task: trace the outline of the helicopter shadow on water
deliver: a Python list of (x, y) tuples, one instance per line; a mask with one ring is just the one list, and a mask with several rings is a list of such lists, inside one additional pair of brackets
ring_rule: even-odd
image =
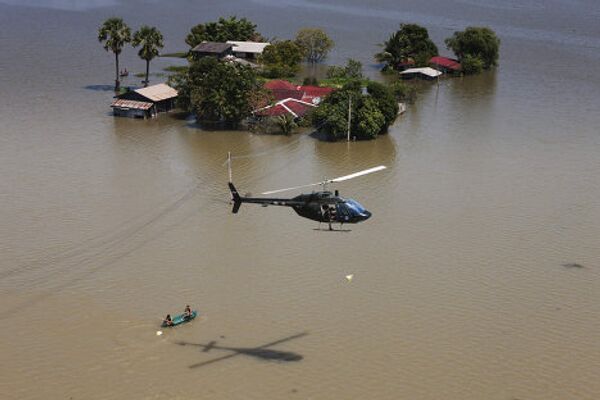
[(266, 361), (287, 362), (294, 362), (301, 361), (304, 357), (300, 354), (294, 352), (269, 349), (273, 346), (308, 335), (307, 331), (297, 334), (262, 345), (254, 347), (233, 347), (216, 345), (217, 341), (212, 341), (206, 344), (181, 341), (177, 341), (172, 343), (182, 346), (190, 346), (199, 348), (204, 352), (208, 352), (212, 349), (226, 351), (230, 354), (197, 363), (189, 366), (190, 370), (208, 365), (241, 355), (243, 355)]

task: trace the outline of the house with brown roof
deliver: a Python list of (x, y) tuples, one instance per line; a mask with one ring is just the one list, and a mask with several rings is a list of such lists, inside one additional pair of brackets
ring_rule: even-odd
[(115, 116), (123, 116), (137, 118), (147, 118), (154, 117), (160, 112), (167, 112), (175, 107), (175, 100), (178, 95), (178, 91), (163, 83), (129, 91), (116, 96), (115, 100), (112, 102), (111, 107)]
[(197, 58), (209, 56), (215, 57), (220, 59), (233, 54), (233, 50), (234, 45), (230, 43), (210, 42), (206, 41), (199, 44), (191, 50), (192, 55)]

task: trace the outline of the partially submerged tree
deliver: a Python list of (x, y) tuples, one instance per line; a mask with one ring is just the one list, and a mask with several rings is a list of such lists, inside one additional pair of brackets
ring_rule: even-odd
[(350, 137), (360, 139), (372, 139), (385, 132), (395, 118), (392, 114), (393, 108), (388, 97), (390, 93), (376, 85), (372, 87), (372, 94), (363, 94), (360, 81), (352, 81), (339, 90), (328, 96), (312, 114), (312, 121), (314, 126), (334, 140), (346, 139), (348, 134), (348, 119), (350, 110)]
[(252, 68), (236, 63), (224, 63), (212, 57), (206, 57), (192, 63), (187, 73), (171, 80), (180, 94), (178, 98), (178, 106), (194, 114), (198, 120), (223, 124), (228, 127), (236, 127), (245, 118), (250, 115), (252, 108), (252, 94), (260, 88), (255, 73)]
[(367, 92), (376, 103), (377, 107), (384, 117), (383, 130), (378, 133), (385, 133), (388, 127), (393, 123), (397, 116), (399, 111), (399, 105), (392, 90), (387, 86), (378, 82), (370, 81), (367, 85)]
[(359, 80), (363, 79), (362, 70), (362, 62), (352, 59), (348, 59), (346, 66), (339, 66), (333, 65), (327, 68), (327, 78), (334, 81), (334, 84), (342, 83), (342, 84), (350, 80)]
[(131, 32), (129, 27), (124, 22), (122, 18), (113, 17), (104, 21), (104, 22), (98, 31), (98, 39), (100, 42), (104, 42), (104, 49), (107, 51), (112, 51), (115, 55), (115, 69), (116, 73), (115, 78), (115, 91), (120, 88), (119, 56), (125, 44), (131, 41)]
[(318, 63), (324, 60), (331, 49), (334, 45), (334, 42), (327, 35), (324, 30), (317, 28), (304, 28), (299, 30), (294, 41), (303, 51), (305, 60), (312, 64)]
[(192, 48), (205, 41), (214, 42), (225, 42), (229, 40), (238, 41), (261, 41), (265, 39), (256, 30), (257, 26), (249, 20), (244, 17), (239, 19), (235, 16), (231, 16), (228, 18), (220, 18), (215, 22), (208, 22), (203, 24), (199, 24), (193, 27), (185, 40), (188, 45)]
[(405, 102), (404, 101), (411, 103), (415, 101), (417, 95), (416, 93), (416, 89), (414, 85), (410, 85), (405, 82), (401, 80), (396, 80), (398, 81), (393, 82), (390, 89), (391, 89), (397, 101)]
[(271, 78), (289, 77), (294, 75), (299, 71), (300, 65), (303, 55), (302, 49), (294, 42), (290, 40), (281, 41), (275, 42), (265, 48), (263, 52), (259, 57), (258, 61), (262, 64), (263, 69), (263, 73), (266, 77)]
[(430, 39), (427, 29), (416, 24), (401, 24), (400, 29), (390, 36), (390, 37), (383, 45), (384, 48), (382, 52), (376, 54), (375, 58), (380, 62), (386, 63), (387, 68), (396, 69), (400, 63), (413, 62), (417, 66), (426, 66), (432, 57), (438, 55), (438, 51), (437, 47)]
[(159, 49), (164, 47), (162, 34), (157, 28), (144, 25), (134, 33), (132, 44), (134, 48), (140, 46), (138, 54), (140, 58), (146, 61), (146, 70), (144, 86), (147, 86), (149, 81), (149, 69), (150, 61), (159, 55)]
[(455, 32), (449, 39), (448, 37), (445, 41), (447, 48), (453, 51), (463, 66), (464, 73), (474, 73), (478, 72), (482, 69), (488, 69), (498, 64), (500, 40), (491, 28), (483, 27), (469, 27), (462, 31)]

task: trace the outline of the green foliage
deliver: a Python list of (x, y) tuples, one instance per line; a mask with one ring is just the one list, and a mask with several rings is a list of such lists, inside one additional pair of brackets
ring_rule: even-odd
[(120, 54), (125, 44), (131, 42), (131, 30), (124, 22), (122, 18), (113, 17), (104, 21), (103, 25), (99, 28), (98, 35), (98, 39), (100, 42), (104, 42), (104, 49), (107, 51), (111, 51), (116, 55)]
[(253, 92), (259, 89), (255, 74), (252, 68), (236, 63), (224, 63), (212, 57), (205, 57), (191, 64), (188, 72), (179, 74), (169, 80), (179, 92), (178, 101), (179, 107), (195, 114), (197, 120), (222, 123), (229, 127), (236, 127), (240, 121), (249, 115), (252, 110), (251, 99)]
[(406, 83), (400, 80), (396, 80), (391, 86), (391, 90), (398, 101), (414, 102), (416, 98), (416, 90), (415, 86)]
[(345, 67), (337, 66), (332, 66), (328, 67), (327, 72), (327, 78), (332, 79), (363, 79), (362, 70), (362, 62), (352, 59), (348, 59)]
[(386, 63), (388, 68), (395, 69), (398, 64), (411, 60), (415, 61), (415, 66), (427, 66), (431, 57), (438, 55), (438, 50), (436, 46), (429, 37), (427, 29), (416, 24), (401, 24), (400, 29), (390, 36), (390, 38), (383, 44), (384, 50), (374, 56), (378, 61)]
[(317, 28), (304, 28), (299, 30), (296, 36), (295, 42), (302, 50), (306, 61), (314, 64), (323, 61), (331, 49), (334, 45), (334, 43), (327, 35), (324, 30)]
[(388, 87), (378, 82), (370, 81), (367, 86), (367, 91), (371, 97), (375, 102), (378, 109), (384, 117), (384, 130), (377, 133), (384, 133), (397, 117), (399, 109), (398, 102), (392, 90)]
[(298, 72), (303, 56), (303, 51), (295, 42), (288, 40), (273, 43), (265, 48), (258, 61), (263, 65), (263, 75), (269, 78), (277, 78), (294, 76)]
[(137, 56), (146, 61), (146, 72), (145, 85), (147, 85), (149, 80), (149, 64), (152, 59), (159, 55), (159, 49), (164, 48), (163, 38), (162, 34), (157, 28), (144, 25), (140, 29), (134, 33), (132, 44), (133, 47), (141, 46)]
[(174, 52), (170, 53), (163, 53), (159, 55), (159, 57), (166, 58), (186, 58), (188, 54), (187, 52)]
[(485, 27), (468, 27), (463, 31), (455, 32), (452, 37), (446, 39), (445, 41), (447, 48), (452, 50), (460, 61), (466, 74), (467, 72), (464, 63), (465, 59), (469, 65), (470, 73), (476, 72), (479, 68), (479, 64), (475, 59), (481, 60), (481, 68), (486, 69), (496, 66), (498, 62), (500, 41), (492, 29)]
[(461, 61), (462, 70), (465, 74), (469, 75), (476, 74), (480, 73), (484, 68), (484, 61), (480, 58), (475, 56), (469, 55), (465, 55)]
[(231, 16), (227, 19), (222, 17), (216, 22), (210, 22), (203, 24), (199, 24), (193, 27), (184, 41), (192, 48), (205, 41), (216, 42), (225, 42), (229, 40), (238, 41), (260, 41), (264, 40), (260, 34), (256, 30), (256, 25), (244, 17), (238, 20), (236, 16)]
[(115, 54), (115, 69), (116, 73), (115, 78), (115, 90), (118, 90), (120, 86), (119, 73), (119, 56), (125, 44), (131, 42), (131, 32), (129, 27), (124, 22), (122, 18), (113, 17), (104, 21), (104, 22), (98, 31), (98, 39), (101, 43), (104, 42), (104, 48), (106, 51), (110, 51)]
[(314, 86), (318, 86), (319, 83), (316, 77), (312, 76), (314, 77), (305, 77), (303, 81), (303, 85), (306, 86), (310, 85)]
[(348, 127), (348, 116), (349, 104), (352, 110), (351, 115), (351, 136), (360, 139), (372, 139), (385, 132), (395, 118), (398, 111), (396, 101), (391, 90), (379, 83), (369, 82), (370, 94), (362, 94), (362, 83), (359, 79), (348, 82), (343, 88), (329, 95), (313, 113), (312, 118), (313, 126), (325, 133), (335, 140), (346, 139)]
[(283, 114), (285, 115), (278, 116), (276, 119), (276, 123), (278, 126), (282, 134), (286, 135), (290, 135), (297, 126), (295, 122), (293, 117), (289, 114)]
[(163, 70), (165, 71), (174, 73), (185, 72), (189, 69), (189, 66), (185, 65), (178, 66), (172, 65), (170, 66), (164, 67)]
[(363, 139), (373, 139), (380, 133), (386, 130), (388, 126), (386, 124), (386, 119), (374, 98), (366, 97), (362, 97), (361, 102), (358, 108), (353, 125), (353, 130), (351, 131), (351, 135)]

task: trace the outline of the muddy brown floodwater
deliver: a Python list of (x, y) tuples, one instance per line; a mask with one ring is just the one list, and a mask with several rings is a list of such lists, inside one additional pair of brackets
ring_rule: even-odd
[[(600, 62), (600, 5), (595, 1), (385, 1), (298, 0), (210, 1), (134, 1), (0, 0), (0, 299), (0, 391), (2, 399), (358, 399), (555, 400), (600, 398), (600, 144), (600, 81), (595, 68)], [(372, 142), (324, 144), (305, 134), (286, 137), (207, 131), (169, 115), (146, 121), (113, 118), (109, 112), (114, 58), (96, 41), (96, 29), (107, 16), (120, 15), (135, 29), (143, 23), (157, 26), (166, 36), (166, 51), (185, 50), (184, 37), (193, 24), (233, 14), (250, 18), (267, 37), (290, 37), (302, 26), (323, 26), (338, 44), (328, 62), (343, 63), (348, 56), (362, 61), (369, 76), (378, 76), (371, 56), (401, 21), (425, 25), (445, 56), (442, 39), (469, 25), (490, 25), (502, 39), (500, 66), (495, 72), (421, 86), (418, 99), (384, 136)], [(388, 170), (338, 185), (342, 195), (355, 198), (373, 212), (373, 218), (343, 234), (314, 231), (316, 224), (297, 217), (290, 209), (243, 206), (238, 215), (230, 214), (224, 162), (227, 150), (234, 153), (234, 179), (240, 191), (253, 193), (320, 180), (385, 163)], [(187, 302), (202, 313), (195, 322), (156, 335), (162, 316), (182, 310)], [(124, 50), (121, 65), (136, 73), (145, 67), (132, 48)], [(162, 58), (150, 65), (155, 73), (174, 61)], [(132, 74), (124, 84), (139, 83)]]

